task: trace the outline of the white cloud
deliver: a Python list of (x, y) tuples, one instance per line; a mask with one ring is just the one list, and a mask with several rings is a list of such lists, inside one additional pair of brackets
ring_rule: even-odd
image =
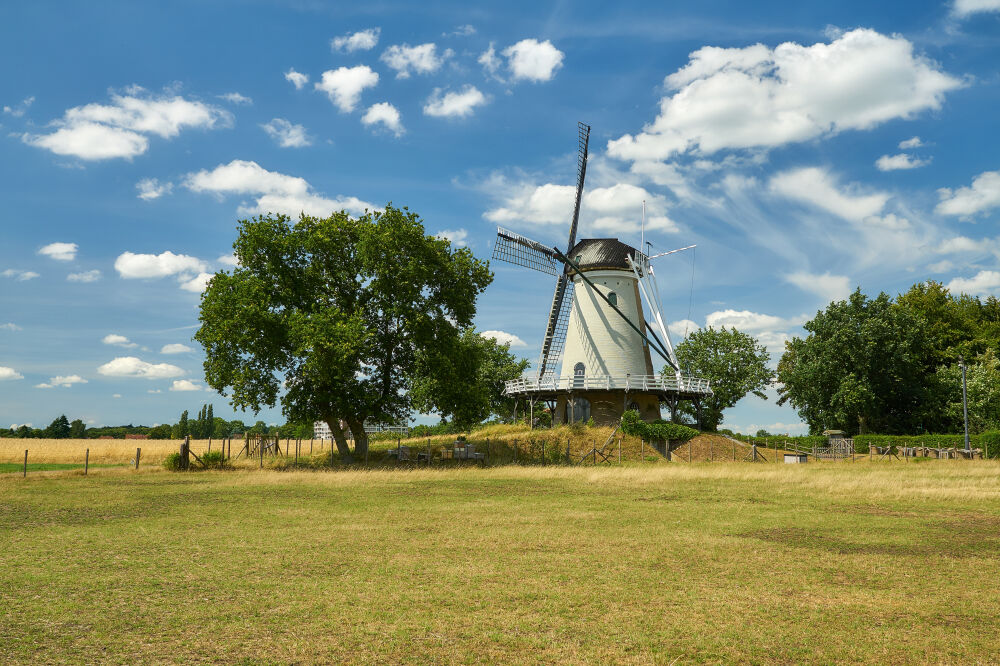
[(68, 109), (62, 118), (51, 124), (59, 128), (48, 134), (23, 134), (24, 143), (49, 150), (56, 154), (73, 156), (85, 160), (98, 160), (118, 158), (130, 159), (147, 151), (149, 143), (148, 135), (152, 134), (164, 138), (173, 138), (186, 128), (211, 129), (231, 125), (232, 117), (228, 112), (204, 103), (185, 99), (179, 96), (137, 96), (144, 93), (141, 88), (135, 88), (135, 94), (113, 95), (111, 105), (93, 104)]
[(380, 34), (380, 28), (377, 27), (333, 38), (331, 41), (331, 50), (345, 52), (349, 53), (361, 50), (366, 51), (372, 49), (377, 45)]
[(202, 293), (206, 288), (208, 283), (215, 274), (204, 272), (202, 272), (192, 278), (182, 281), (180, 287), (184, 290), (195, 293)]
[(75, 375), (63, 376), (57, 376), (50, 378), (49, 382), (36, 385), (35, 388), (44, 388), (69, 387), (74, 384), (85, 383), (89, 383), (86, 379), (74, 374)]
[(169, 378), (185, 374), (181, 368), (167, 363), (152, 364), (135, 357), (118, 357), (98, 367), (98, 373), (105, 376), (116, 377), (134, 377), (150, 379)]
[(0, 276), (14, 279), (17, 281), (27, 281), (39, 277), (39, 273), (32, 271), (27, 271), (16, 269), (6, 269), (0, 273)]
[(495, 339), (500, 344), (508, 344), (511, 348), (522, 347), (527, 347), (526, 343), (520, 338), (514, 334), (499, 330), (487, 330), (480, 333), (482, 337)]
[(166, 251), (158, 255), (150, 254), (138, 254), (127, 251), (117, 257), (114, 266), (120, 277), (127, 279), (158, 278), (181, 274), (181, 275), (202, 272), (207, 269), (207, 265), (201, 260), (191, 256)]
[(401, 136), (406, 131), (401, 123), (401, 119), (399, 111), (392, 104), (385, 102), (381, 102), (375, 104), (368, 108), (361, 120), (364, 125), (369, 126), (382, 125), (397, 137)]
[(888, 194), (879, 192), (871, 193), (858, 192), (859, 187), (839, 188), (835, 178), (824, 169), (813, 167), (778, 173), (770, 181), (770, 190), (787, 197), (817, 206), (849, 221), (858, 222), (881, 212), (889, 198)]
[(955, 266), (953, 262), (949, 260), (943, 260), (938, 262), (928, 265), (927, 270), (932, 273), (944, 273), (953, 270)]
[(477, 60), (478, 63), (483, 66), (484, 69), (491, 77), (498, 78), (497, 73), (502, 65), (502, 61), (496, 54), (494, 42), (490, 42), (488, 49), (481, 54)]
[(791, 339), (790, 329), (799, 327), (808, 318), (804, 316), (789, 319), (745, 310), (739, 311), (727, 309), (710, 313), (706, 317), (706, 325), (717, 328), (734, 328), (755, 337), (757, 341), (775, 355), (782, 352), (785, 342)]
[(148, 392), (146, 393), (153, 394), (158, 394), (163, 392), (159, 389), (150, 389), (146, 391)]
[(187, 379), (180, 380), (174, 380), (169, 390), (172, 391), (198, 391), (202, 390), (202, 387)]
[(971, 187), (962, 187), (954, 191), (944, 188), (938, 190), (941, 200), (935, 210), (939, 213), (947, 215), (964, 216), (970, 216), (993, 208), (1000, 207), (1000, 171), (988, 171), (980, 174), (974, 178)]
[(561, 67), (565, 54), (557, 49), (549, 40), (541, 42), (535, 39), (524, 39), (505, 49), (502, 53), (508, 60), (508, 67), (514, 80), (526, 80), (538, 82), (551, 80), (557, 70)]
[(284, 75), (285, 79), (293, 84), (297, 90), (301, 90), (309, 81), (309, 76), (290, 68)]
[[(640, 231), (642, 202), (646, 201), (647, 214), (646, 230), (674, 233), (678, 231), (677, 224), (666, 215), (667, 203), (663, 197), (631, 184), (618, 183), (612, 186), (595, 188), (585, 191), (581, 209), (581, 223), (587, 231), (595, 230), (612, 233), (630, 233)], [(484, 218), (500, 224), (516, 221), (542, 225), (565, 225), (572, 214), (576, 191), (574, 186), (549, 184), (537, 186), (528, 184), (510, 186), (501, 180), (494, 180), (491, 184), (494, 188), (508, 191), (503, 198), (503, 206), (486, 211)]]
[(68, 274), (66, 279), (70, 282), (89, 283), (95, 282), (101, 279), (102, 274), (100, 270), (96, 269), (75, 273)]
[[(210, 171), (204, 170), (186, 175), (183, 185), (194, 192), (207, 192), (221, 194), (249, 194), (256, 197), (255, 205), (241, 205), (238, 210), (240, 214), (251, 215), (255, 214), (280, 213), (296, 216), (303, 212), (310, 215), (325, 217), (336, 211), (344, 209), (356, 214), (377, 209), (374, 205), (356, 198), (339, 196), (333, 200), (314, 193), (305, 179), (265, 170), (253, 161), (234, 160), (228, 164), (220, 165)], [(205, 271), (205, 266), (191, 270)]]
[(926, 159), (918, 158), (906, 153), (901, 153), (894, 155), (882, 155), (875, 163), (877, 168), (881, 171), (904, 170), (916, 168), (924, 166), (930, 163), (930, 158)]
[(282, 147), (305, 147), (311, 145), (312, 141), (303, 125), (294, 124), (285, 119), (279, 118), (274, 118), (270, 122), (259, 125), (263, 130)]
[(427, 43), (415, 46), (406, 44), (390, 46), (381, 56), (380, 60), (397, 72), (396, 77), (402, 79), (408, 78), (412, 72), (419, 74), (428, 74), (437, 71), (446, 59), (454, 55), (450, 49), (446, 49), (442, 54), (438, 55), (436, 45), (432, 43)]
[(127, 348), (132, 348), (137, 346), (137, 344), (132, 342), (125, 336), (118, 334), (107, 334), (102, 340), (102, 344), (119, 346)]
[(12, 368), (4, 366), (0, 366), (0, 381), (4, 381), (19, 380), (24, 378), (23, 375), (18, 372)]
[(696, 322), (688, 319), (684, 319), (667, 323), (668, 331), (675, 343), (686, 338), (686, 336), (701, 328)]
[(153, 200), (165, 195), (170, 194), (173, 188), (173, 184), (169, 182), (161, 183), (155, 178), (147, 178), (140, 181), (136, 184), (136, 189), (139, 191), (138, 198), (145, 200)]
[(35, 96), (29, 96), (15, 107), (7, 105), (3, 106), (3, 112), (10, 115), (17, 117), (23, 116), (33, 103), (35, 100)]
[(477, 33), (476, 29), (473, 25), (469, 24), (457, 26), (455, 30), (449, 33), (442, 33), (442, 36), (446, 37), (449, 36), (470, 36)]
[(449, 240), (455, 247), (466, 247), (467, 245), (468, 232), (464, 229), (458, 229), (456, 230), (443, 230), (439, 231), (434, 235), (438, 238)]
[(813, 274), (806, 272), (796, 272), (785, 276), (785, 280), (807, 292), (812, 293), (829, 302), (846, 299), (851, 294), (850, 281), (847, 276), (834, 275), (829, 272), (821, 274)]
[(475, 107), (483, 105), (487, 102), (486, 96), (474, 86), (468, 84), (459, 92), (450, 91), (442, 95), (443, 89), (435, 88), (423, 107), (423, 114), (436, 117), (466, 117), (472, 115)]
[(160, 351), (161, 354), (175, 354), (186, 353), (194, 351), (192, 347), (179, 343), (171, 343), (163, 346)]
[(9, 323), (0, 324), (0, 330), (17, 331), (21, 330), (23, 328), (11, 322), (7, 322)]
[(978, 273), (972, 278), (955, 278), (946, 285), (947, 289), (954, 294), (965, 294), (982, 296), (995, 295), (1000, 294), (1000, 272), (987, 270), (983, 270)]
[(909, 139), (901, 141), (898, 145), (899, 149), (906, 150), (921, 147), (925, 145), (922, 141), (919, 136), (914, 136)]
[(963, 18), (975, 13), (986, 12), (1000, 12), (1000, 0), (955, 0), (952, 11), (956, 15)]
[(986, 239), (980, 240), (976, 240), (963, 236), (957, 236), (941, 240), (936, 247), (936, 251), (941, 254), (961, 253), (966, 254), (985, 254), (993, 247), (994, 243)]
[(118, 399), (122, 398), (122, 395), (117, 393), (113, 394), (112, 393), (112, 398)]
[(253, 99), (247, 96), (245, 96), (237, 92), (232, 92), (220, 95), (217, 97), (236, 105), (253, 105)]
[(725, 149), (769, 148), (850, 130), (866, 130), (895, 118), (911, 118), (921, 111), (940, 108), (946, 93), (963, 85), (960, 80), (941, 71), (938, 64), (915, 52), (911, 43), (901, 36), (886, 36), (866, 28), (840, 34), (834, 41), (807, 46), (786, 42), (772, 49), (760, 44), (742, 48), (704, 47), (690, 54), (688, 65), (665, 78), (665, 84), (674, 93), (661, 99), (659, 116), (638, 135), (625, 135), (608, 143), (609, 155), (631, 161), (660, 160), (691, 150), (707, 155)]
[(55, 242), (45, 246), (38, 250), (39, 255), (47, 256), (58, 261), (71, 261), (75, 259), (79, 246), (75, 243)]
[(359, 102), (362, 92), (366, 89), (376, 86), (380, 76), (369, 67), (364, 65), (360, 65), (351, 68), (343, 67), (337, 69), (325, 71), (322, 75), (322, 81), (314, 84), (315, 89), (326, 93), (332, 103), (344, 112), (352, 112)]
[(234, 267), (238, 265), (238, 260), (234, 254), (230, 254), (228, 255), (223, 255), (217, 258), (217, 262), (226, 266)]

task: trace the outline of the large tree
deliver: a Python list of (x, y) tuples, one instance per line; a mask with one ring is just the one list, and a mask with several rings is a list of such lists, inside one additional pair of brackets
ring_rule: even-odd
[(897, 307), (885, 293), (871, 300), (857, 290), (847, 300), (834, 302), (804, 325), (808, 337), (790, 340), (778, 365), (779, 404), (791, 403), (815, 434), (826, 428), (846, 430), (851, 433), (909, 433), (919, 430), (924, 420), (922, 413), (928, 397), (927, 364), (932, 355), (932, 343), (926, 334), (926, 319), (907, 308)]
[[(761, 345), (751, 336), (735, 329), (707, 327), (694, 332), (677, 347), (676, 353), (682, 368), (686, 373), (710, 379), (713, 395), (701, 399), (700, 426), (713, 432), (723, 420), (723, 411), (731, 407), (748, 394), (752, 394), (766, 400), (764, 390), (773, 379), (773, 373), (768, 367), (770, 356), (765, 347)], [(690, 405), (685, 404), (683, 410), (689, 413), (695, 413)], [(669, 374), (673, 369), (666, 367), (664, 373)]]
[(461, 353), (459, 331), (472, 325), (477, 297), (493, 279), (488, 267), (465, 248), (454, 248), (448, 240), (427, 235), (417, 214), (388, 205), (385, 210), (352, 217), (343, 211), (322, 219), (303, 215), (295, 225), (285, 216), (267, 216), (241, 221), (234, 248), (238, 264), (232, 273), (220, 272), (211, 279), (201, 299), (200, 328), (195, 337), (206, 350), (205, 379), (213, 389), (230, 395), (233, 406), (256, 411), (279, 402), (289, 422), (324, 421), (330, 428), (343, 460), (353, 460), (341, 421), (345, 421), (354, 436), (356, 455), (363, 456), (368, 444), (363, 422), (397, 422), (407, 418), (414, 403), (409, 389), (425, 374), (459, 385), (470, 377), (452, 374), (450, 366), (420, 362), (431, 349), (435, 358)]

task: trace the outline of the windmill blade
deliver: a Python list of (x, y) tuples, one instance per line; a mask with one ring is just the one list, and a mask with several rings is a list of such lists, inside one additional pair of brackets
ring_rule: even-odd
[(559, 275), (562, 271), (562, 266), (558, 264), (554, 249), (498, 226), (497, 238), (494, 248), (493, 259), (536, 270), (554, 276)]
[(574, 210), (566, 253), (569, 252), (575, 244), (585, 178), (588, 157), (589, 135), (591, 127), (581, 122), (578, 122), (578, 169), (577, 186)]
[(574, 294), (574, 284), (566, 272), (559, 276), (556, 286), (540, 357), (538, 378), (541, 382), (548, 376), (553, 374), (562, 356)]

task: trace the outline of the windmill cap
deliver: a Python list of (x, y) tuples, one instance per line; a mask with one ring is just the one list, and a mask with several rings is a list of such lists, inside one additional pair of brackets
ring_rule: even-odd
[(634, 256), (638, 253), (635, 248), (613, 238), (602, 238), (598, 239), (581, 239), (567, 254), (569, 259), (578, 264), (581, 270), (599, 270), (603, 269), (624, 270), (631, 270), (627, 260), (629, 256)]

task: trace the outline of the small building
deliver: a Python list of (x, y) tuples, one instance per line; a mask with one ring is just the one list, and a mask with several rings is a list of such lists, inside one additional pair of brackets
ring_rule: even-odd
[(808, 458), (807, 454), (793, 453), (784, 453), (784, 462), (787, 464), (800, 464), (808, 462)]

